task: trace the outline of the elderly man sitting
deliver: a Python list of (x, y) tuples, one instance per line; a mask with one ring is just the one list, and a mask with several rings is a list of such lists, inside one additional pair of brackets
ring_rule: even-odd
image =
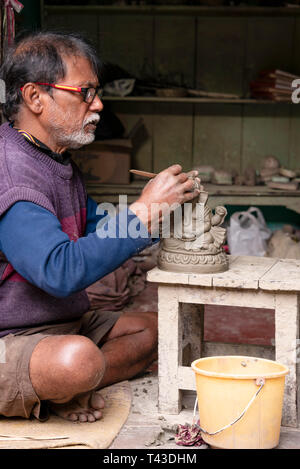
[[(136, 202), (108, 222), (117, 227), (117, 237), (100, 236), (102, 228), (95, 230), (100, 217), (96, 213), (97, 205), (86, 193), (81, 174), (67, 151), (92, 142), (103, 105), (99, 97), (98, 65), (97, 56), (92, 47), (78, 36), (44, 32), (36, 33), (19, 40), (5, 58), (1, 75), (6, 84), (6, 101), (2, 108), (7, 121), (0, 129), (0, 336), (5, 345), (5, 362), (0, 364), (0, 414), (6, 416), (21, 416), (28, 418), (32, 415), (42, 420), (47, 418), (49, 409), (66, 419), (92, 422), (100, 418), (104, 402), (97, 390), (112, 383), (132, 377), (147, 367), (157, 357), (157, 322), (155, 313), (125, 313), (89, 311), (89, 304), (85, 288), (114, 270), (129, 258), (153, 242), (150, 233), (151, 223), (158, 214), (150, 210), (151, 204), (165, 203), (169, 205), (187, 202), (197, 195), (198, 191), (193, 190), (193, 183), (179, 165), (170, 166), (147, 184)], [(136, 219), (144, 235), (133, 239), (127, 232), (128, 224)]]

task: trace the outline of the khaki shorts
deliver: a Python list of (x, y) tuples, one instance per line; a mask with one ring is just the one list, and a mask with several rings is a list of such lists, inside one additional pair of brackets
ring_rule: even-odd
[(114, 325), (122, 313), (120, 312), (109, 312), (96, 310), (87, 312), (83, 317), (75, 321), (53, 325), (45, 325), (24, 330), (13, 334), (9, 334), (1, 339), (0, 374), (0, 414), (7, 417), (16, 416), (28, 418), (32, 415), (41, 420), (46, 420), (49, 416), (47, 401), (40, 401), (32, 386), (29, 374), (29, 365), (32, 353), (39, 341), (48, 336), (55, 335), (61, 335), (76, 334), (85, 336), (89, 338), (98, 345), (100, 346), (101, 340)]

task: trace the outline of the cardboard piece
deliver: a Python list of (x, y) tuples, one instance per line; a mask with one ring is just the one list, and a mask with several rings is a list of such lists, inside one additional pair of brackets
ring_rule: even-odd
[(79, 167), (83, 174), (86, 183), (129, 184), (130, 182), (130, 176), (129, 172), (131, 161), (132, 144), (130, 139), (112, 139), (108, 140), (96, 141), (89, 145), (80, 149), (72, 151), (72, 156), (74, 161)]

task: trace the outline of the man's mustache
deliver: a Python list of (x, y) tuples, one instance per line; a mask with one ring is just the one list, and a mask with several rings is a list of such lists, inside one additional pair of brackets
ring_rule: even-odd
[(99, 114), (95, 114), (97, 113), (93, 114), (87, 118), (85, 120), (83, 126), (85, 126), (89, 124), (92, 124), (97, 125), (99, 123), (100, 119), (100, 118)]

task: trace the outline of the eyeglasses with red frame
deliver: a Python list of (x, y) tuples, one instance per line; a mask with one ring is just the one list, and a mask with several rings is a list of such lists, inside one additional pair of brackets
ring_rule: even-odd
[[(51, 84), (49, 83), (35, 82), (36, 84), (44, 86), (49, 86), (53, 88), (69, 91), (77, 92), (81, 94), (83, 98), (86, 103), (91, 104), (97, 94), (100, 99), (103, 95), (103, 89), (99, 86), (95, 87), (97, 88), (91, 87), (77, 87), (66, 85)], [(20, 87), (21, 91), (23, 90), (23, 87)]]

